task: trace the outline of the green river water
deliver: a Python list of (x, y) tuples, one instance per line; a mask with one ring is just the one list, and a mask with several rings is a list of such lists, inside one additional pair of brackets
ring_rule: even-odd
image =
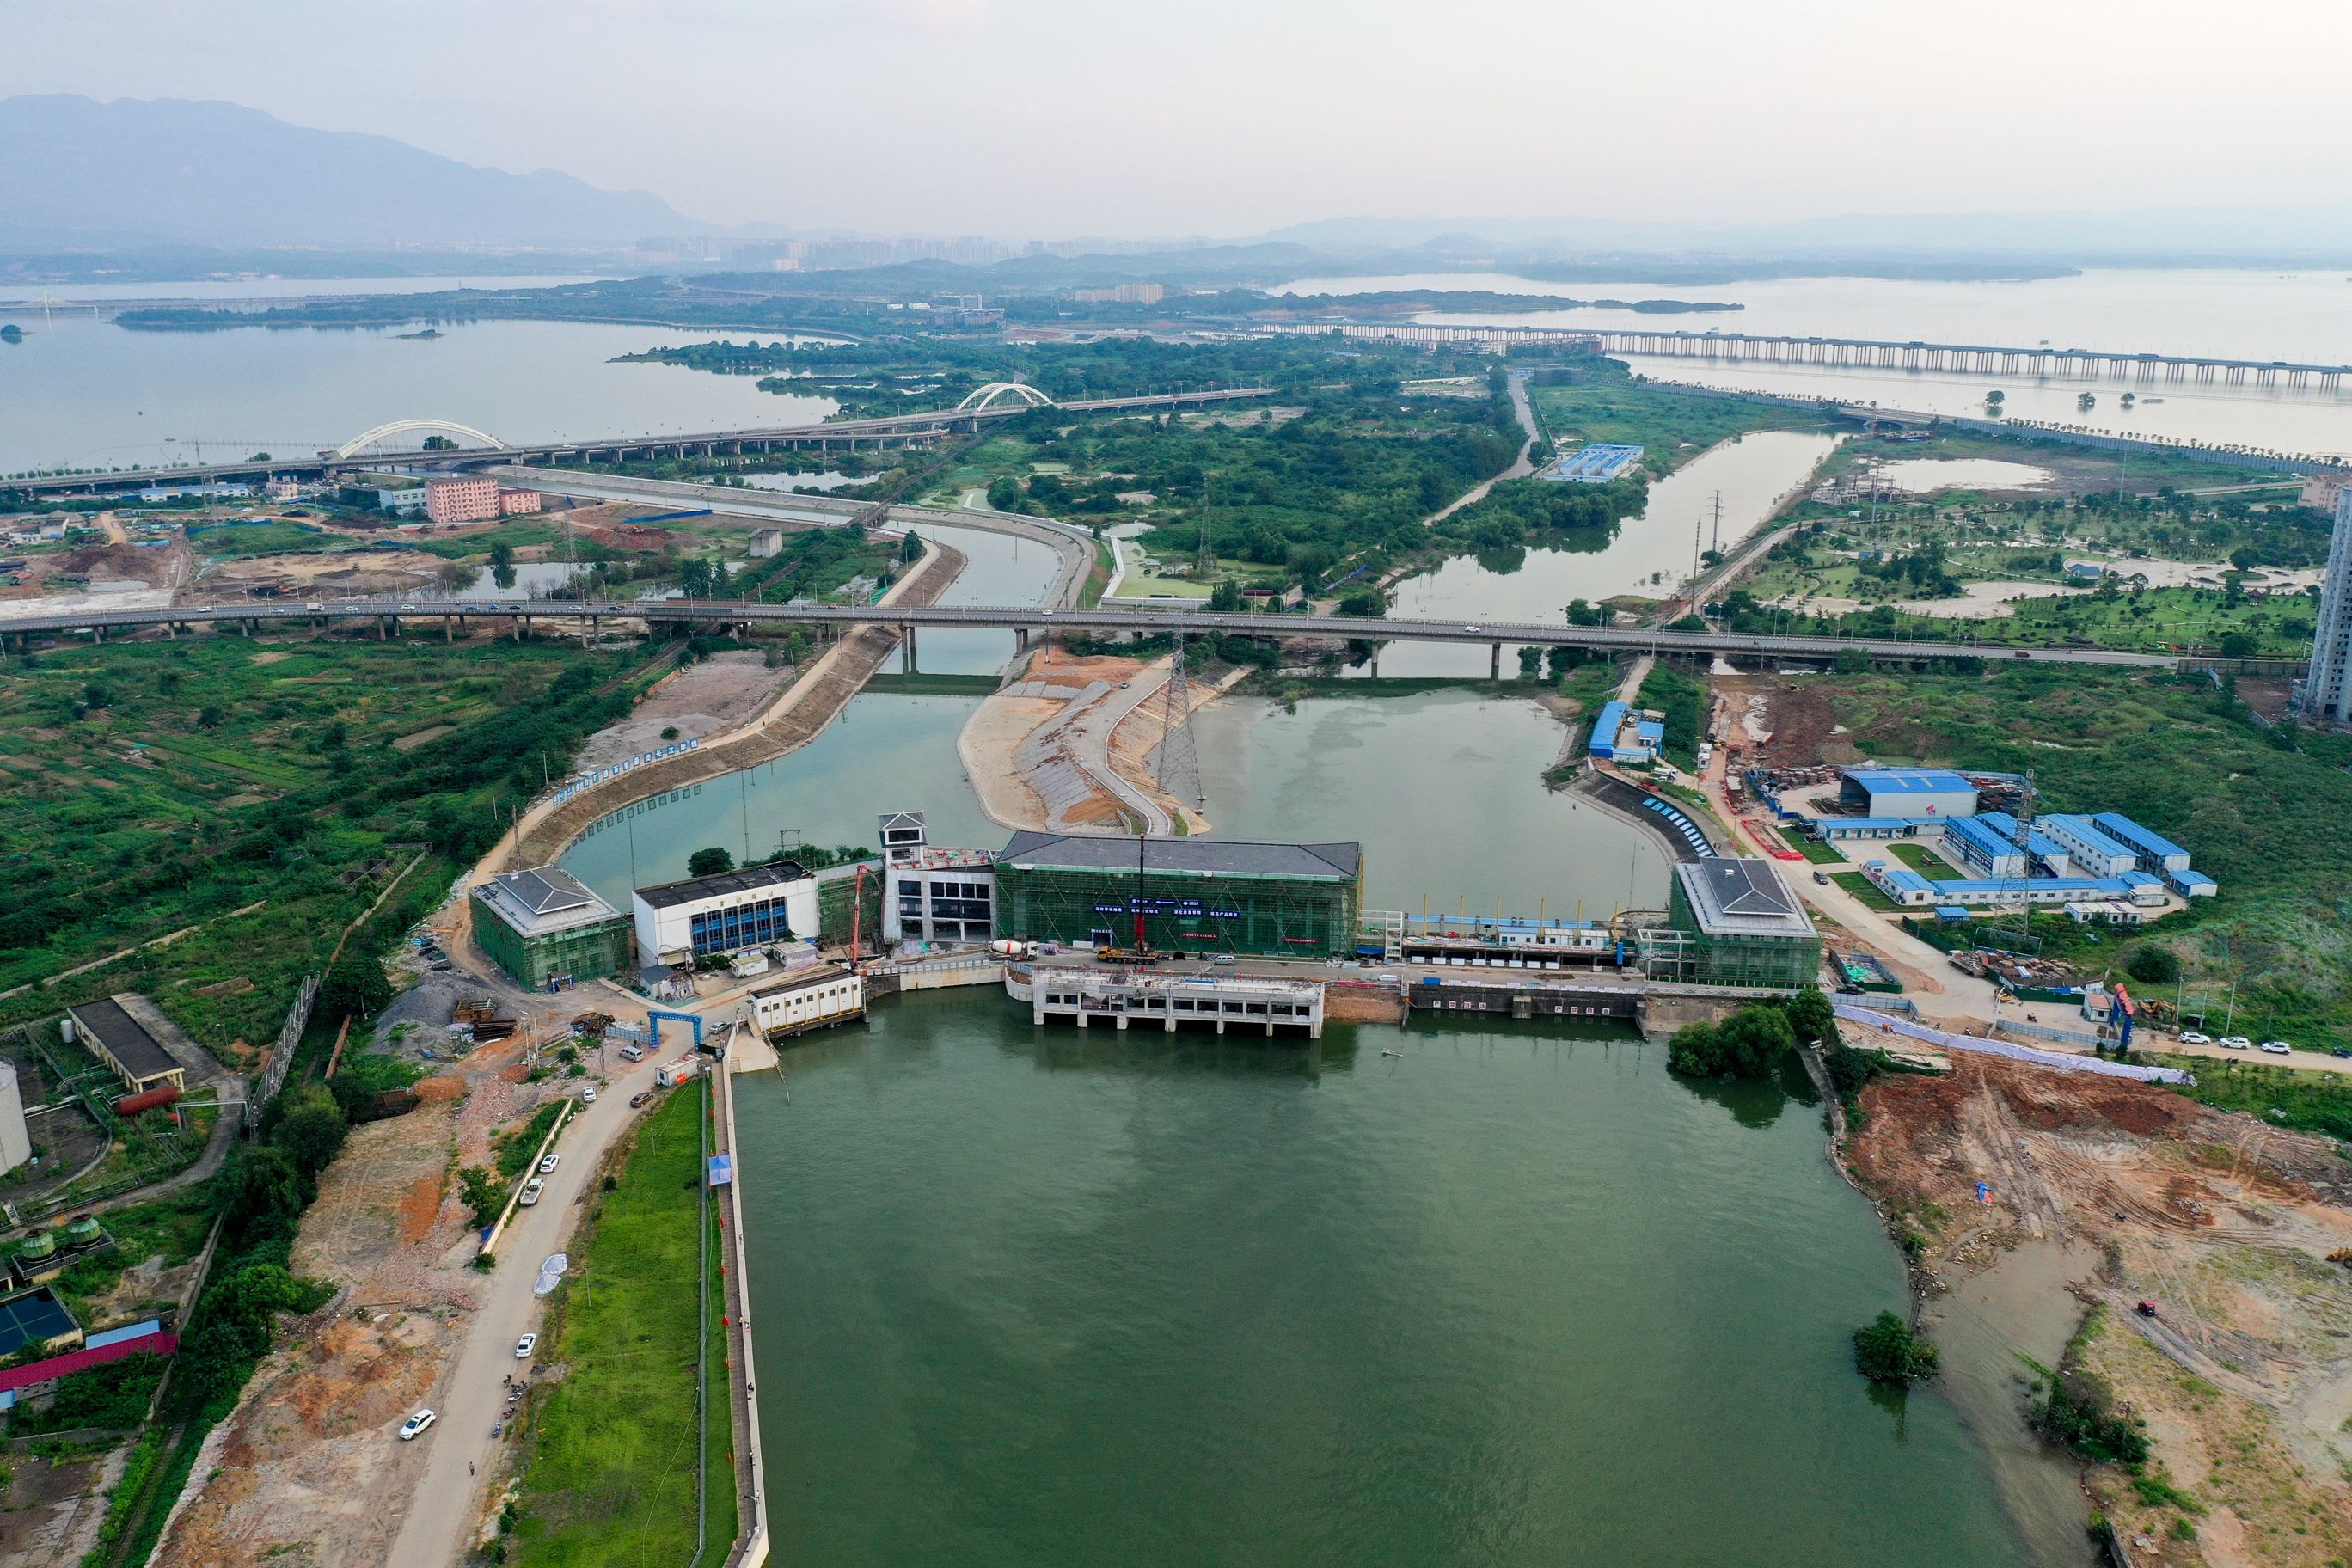
[(1779, 1086), (1696, 1087), (1665, 1075), (1659, 1047), (1508, 1025), (1334, 1027), (1320, 1047), (1034, 1026), (993, 989), (915, 994), (882, 1003), (869, 1026), (803, 1043), (738, 1090), (767, 1479), (781, 1564), (1685, 1564), (1968, 1568), (2026, 1557), (1997, 1500), (1985, 1457), (1939, 1395), (1876, 1399), (1851, 1367), (1849, 1331), (1905, 1296), (1901, 1267), (1866, 1205), (1823, 1162), (1820, 1112)]

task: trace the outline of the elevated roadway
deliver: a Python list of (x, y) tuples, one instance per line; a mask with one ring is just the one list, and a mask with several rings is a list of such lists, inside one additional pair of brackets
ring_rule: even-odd
[(397, 597), (221, 602), (127, 609), (85, 608), (0, 620), (0, 635), (89, 633), (280, 622), (376, 621), (387, 634), (406, 621), (509, 623), (520, 633), (536, 622), (600, 625), (603, 619), (813, 626), (983, 627), (1009, 629), (1029, 636), (1049, 633), (1234, 635), (1252, 638), (1397, 641), (1489, 645), (1496, 676), (1505, 646), (1566, 647), (1616, 652), (1822, 660), (1853, 647), (1875, 659), (1901, 662), (1979, 658), (2054, 664), (2153, 668), (2239, 667), (2240, 661), (2082, 648), (2013, 647), (1958, 641), (1580, 627), (1560, 625), (1126, 609), (1055, 609), (1034, 606), (843, 606), (693, 600), (476, 601), (419, 595)]
[[(988, 422), (1019, 416), (1037, 406), (1017, 397), (969, 406), (888, 416), (688, 434), (669, 434), (542, 443), (459, 445), (432, 451), (368, 452), (335, 448), (304, 457), (143, 468), (101, 473), (47, 475), (7, 481), (5, 487), (38, 495), (116, 493), (157, 486), (256, 479), (269, 477), (331, 478), (342, 474), (419, 466), (467, 469), (491, 463), (559, 465), (567, 460), (615, 462), (635, 458), (743, 456), (784, 449), (899, 443), (976, 431)], [(1198, 406), (1265, 397), (1276, 389), (1250, 385), (1082, 400), (1044, 405), (1074, 415)], [(485, 433), (432, 420), (402, 420), (378, 429), (449, 428), (478, 437)]]

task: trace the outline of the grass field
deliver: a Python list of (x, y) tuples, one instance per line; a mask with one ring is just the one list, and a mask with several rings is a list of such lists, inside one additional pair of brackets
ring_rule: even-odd
[[(532, 1418), (509, 1561), (530, 1568), (648, 1568), (686, 1563), (696, 1544), (697, 1233), (701, 1174), (701, 1120), (708, 1103), (708, 1081), (698, 1078), (648, 1115), (634, 1139), (614, 1191), (603, 1198), (572, 1251), (578, 1263), (558, 1302), (539, 1353), (541, 1363), (566, 1368)], [(715, 1303), (701, 1326), (709, 1340), (709, 1562), (721, 1562), (737, 1526), (723, 1336)], [(709, 1232), (717, 1279), (716, 1211)]]
[(1645, 448), (1641, 468), (1661, 477), (1720, 442), (1752, 431), (1827, 428), (1827, 421), (1799, 409), (1726, 398), (1706, 397), (1675, 389), (1613, 382), (1537, 387), (1529, 394), (1540, 424), (1562, 452), (1585, 444), (1633, 444)]
[[(626, 657), (550, 644), (274, 640), (214, 636), (160, 642), (69, 647), (10, 660), (0, 688), (0, 866), (12, 895), (0, 908), (0, 992), (191, 927), (169, 946), (142, 951), (59, 985), (0, 999), (0, 1025), (53, 1014), (68, 1004), (124, 989), (144, 990), (201, 1042), (236, 1061), (236, 1041), (261, 1042), (274, 1033), (302, 973), (317, 970), (344, 926), (368, 906), (382, 884), (346, 874), (370, 862), (404, 866), (423, 845), (466, 853), (476, 832), (542, 785), (542, 758), (517, 741), (519, 714), (541, 720), (554, 684), (573, 668), (590, 687), (618, 676)], [(427, 864), (402, 884), (401, 897), (436, 898), (450, 872)], [(556, 721), (544, 731), (553, 773), (563, 771), (577, 732)], [(392, 741), (444, 724), (451, 729), (425, 744), (395, 752)]]
[(1894, 841), (1884, 846), (1886, 851), (1906, 867), (1935, 880), (1950, 880), (1964, 879), (1967, 874), (1953, 866), (1922, 843)]
[(1865, 907), (1885, 911), (1895, 911), (1902, 908), (1873, 884), (1862, 870), (1831, 872), (1832, 881), (1857, 898)]
[(1919, 763), (2033, 775), (2042, 813), (2119, 810), (2190, 850), (2196, 867), (2217, 879), (2221, 891), (2132, 935), (2079, 926), (2054, 913), (2032, 922), (2044, 951), (2103, 970), (2142, 944), (2168, 946), (2183, 962), (2190, 984), (2238, 985), (2239, 1017), (2272, 1020), (2284, 1037), (2322, 1048), (2352, 1042), (2352, 833), (2342, 830), (2352, 816), (2352, 741), (2339, 735), (2260, 727), (2231, 697), (2201, 679), (2106, 670), (1994, 666), (1982, 676), (1863, 674), (1822, 677), (1818, 685), (1855, 750), (1890, 763)]

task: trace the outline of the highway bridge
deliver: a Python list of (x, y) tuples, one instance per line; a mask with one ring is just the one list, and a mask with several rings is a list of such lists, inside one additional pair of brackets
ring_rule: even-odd
[[(392, 421), (316, 454), (83, 474), (57, 474), (0, 482), (2, 487), (41, 495), (108, 494), (163, 486), (258, 479), (270, 477), (324, 479), (342, 474), (426, 465), (437, 469), (471, 468), (486, 463), (559, 465), (639, 458), (741, 456), (782, 450), (889, 445), (978, 431), (985, 422), (1016, 416), (1038, 406), (1077, 415), (1199, 406), (1270, 396), (1274, 387), (1214, 388), (1057, 403), (1024, 384), (997, 383), (978, 389), (955, 408), (887, 416), (690, 434), (668, 434), (514, 445), (454, 421), (421, 417)], [(381, 441), (425, 433), (455, 443), (436, 449), (382, 450)]]
[(396, 635), (404, 621), (440, 622), (447, 629), (475, 623), (509, 624), (519, 637), (542, 622), (597, 630), (604, 620), (704, 623), (723, 627), (770, 625), (840, 628), (877, 625), (914, 632), (935, 626), (1004, 628), (1027, 637), (1049, 633), (1234, 635), (1255, 638), (1424, 642), (1487, 645), (1496, 677), (1506, 646), (1566, 647), (1606, 651), (1822, 661), (1855, 647), (1875, 660), (1907, 661), (1978, 658), (2068, 665), (2139, 668), (2237, 668), (2237, 661), (2083, 648), (2016, 647), (1957, 641), (1580, 627), (1561, 625), (1138, 609), (1055, 609), (1029, 606), (840, 606), (730, 601), (542, 600), (499, 602), (412, 596), (249, 601), (131, 609), (83, 609), (0, 619), (0, 643), (37, 635), (179, 630), (207, 625), (243, 630), (274, 623), (373, 622), (382, 636)]
[(1601, 353), (1766, 363), (2155, 383), (2305, 387), (2340, 393), (2352, 376), (2352, 365), (2034, 346), (2031, 347), (1676, 330), (1605, 330), (1401, 322), (1277, 326), (1265, 331), (1308, 335), (1337, 333), (1349, 337), (1429, 344), (1463, 342), (1583, 346)]

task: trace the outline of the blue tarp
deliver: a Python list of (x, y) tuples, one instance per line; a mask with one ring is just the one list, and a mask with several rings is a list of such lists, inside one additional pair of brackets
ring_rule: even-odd
[(719, 1153), (710, 1156), (709, 1163), (709, 1185), (715, 1186), (731, 1184), (732, 1175), (731, 1153)]

